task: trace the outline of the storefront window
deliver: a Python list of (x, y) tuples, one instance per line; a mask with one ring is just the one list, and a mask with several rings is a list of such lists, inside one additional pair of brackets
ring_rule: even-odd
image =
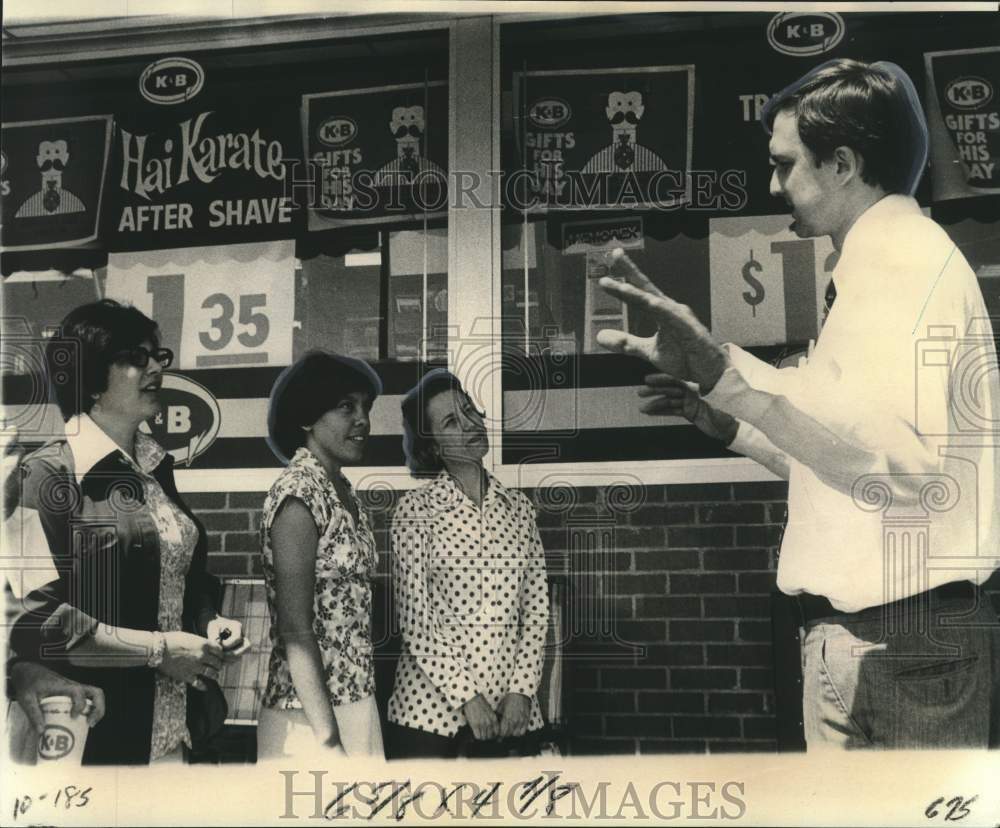
[[(668, 460), (732, 456), (682, 419), (643, 416), (634, 392), (650, 369), (642, 360), (604, 351), (595, 340), (600, 329), (623, 330), (641, 337), (656, 332), (651, 318), (605, 295), (596, 282), (608, 273), (608, 253), (619, 246), (662, 292), (689, 306), (719, 341), (735, 343), (773, 365), (793, 365), (822, 330), (837, 256), (828, 237), (800, 238), (792, 231), (788, 205), (769, 190), (768, 136), (760, 124), (762, 104), (818, 63), (838, 57), (895, 62), (910, 75), (922, 97), (938, 162), (925, 173), (915, 195), (925, 212), (948, 230), (977, 273), (991, 313), (997, 313), (996, 188), (983, 180), (993, 169), (975, 161), (992, 139), (961, 128), (975, 124), (947, 94), (950, 80), (994, 71), (997, 48), (959, 16), (944, 23), (922, 15), (822, 15), (810, 24), (831, 29), (809, 59), (775, 34), (775, 13), (657, 14), (510, 23), (499, 27), (501, 66), (501, 154), (506, 180), (502, 233), (504, 336), (504, 462)], [(514, 415), (529, 404), (544, 413), (527, 424)]]
[(445, 229), (435, 230), (407, 230), (378, 233), (376, 245), (370, 250), (354, 250), (339, 256), (320, 254), (301, 262), (297, 287), (297, 351), (318, 347), (330, 349), (370, 361), (440, 362), (447, 358), (447, 238)]
[[(150, 426), (183, 468), (221, 469), (277, 465), (265, 442), (268, 395), (279, 372), (309, 348), (323, 348), (370, 361), (383, 378), (387, 399), (405, 392), (428, 365), (445, 362), (448, 348), (448, 27), (303, 41), (90, 61), (65, 66), (57, 78), (32, 66), (4, 72), (4, 340), (13, 324), (21, 337), (5, 350), (4, 369), (7, 405), (44, 398), (44, 383), (29, 379), (40, 372), (45, 339), (71, 308), (104, 297), (131, 303), (158, 322), (163, 344), (176, 354), (163, 390), (165, 412)], [(395, 467), (404, 463), (398, 409), (375, 420), (367, 463)], [(31, 339), (37, 359), (14, 352)]]

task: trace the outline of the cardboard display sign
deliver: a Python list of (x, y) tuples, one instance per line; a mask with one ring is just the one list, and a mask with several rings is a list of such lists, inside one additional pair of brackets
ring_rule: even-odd
[(4, 251), (19, 251), (66, 247), (93, 242), (97, 237), (112, 128), (112, 115), (96, 115), (85, 117), (3, 124), (2, 129), (2, 150), (0, 154), (0, 174), (2, 178), (2, 198), (0, 202), (0, 242)]
[(313, 174), (319, 182), (319, 192), (315, 195), (309, 213), (309, 230), (319, 230), (354, 224), (396, 222), (417, 217), (434, 217), (446, 214), (448, 203), (447, 173), (448, 145), (448, 89), (444, 80), (424, 83), (377, 87), (307, 95), (302, 97), (302, 119), (305, 157), (314, 165)]
[(299, 216), (285, 182), (297, 154), (294, 109), (290, 107), (284, 112), (261, 117), (242, 108), (200, 108), (188, 115), (173, 113), (170, 119), (118, 121), (112, 164), (112, 194), (105, 226), (112, 251), (205, 245), (209, 243), (233, 243), (293, 237)]
[(284, 366), (292, 362), (295, 262), (293, 241), (114, 255), (109, 256), (106, 296), (133, 304), (160, 324), (163, 344), (175, 351), (174, 367), (183, 370), (224, 367)]
[(1000, 47), (928, 53), (924, 56), (928, 79), (929, 119), (934, 199), (942, 200), (981, 195), (1000, 194)]
[(514, 75), (514, 116), (517, 159), (511, 159), (507, 169), (516, 170), (514, 182), (504, 190), (513, 207), (530, 212), (552, 209), (622, 209), (677, 206), (691, 200), (687, 173), (690, 169), (693, 139), (694, 65), (592, 70), (567, 70), (520, 72)]
[(710, 219), (711, 326), (715, 339), (745, 346), (757, 346), (806, 342), (817, 337), (822, 319), (823, 297), (837, 259), (829, 237), (799, 239), (789, 228), (789, 216), (761, 216)]

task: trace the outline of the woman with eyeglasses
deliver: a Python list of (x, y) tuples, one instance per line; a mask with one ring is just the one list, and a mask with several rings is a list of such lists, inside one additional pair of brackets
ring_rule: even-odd
[(270, 394), (267, 442), (285, 467), (265, 499), (261, 524), (262, 562), (270, 620), (271, 656), (257, 729), (258, 760), (305, 759), (383, 758), (382, 732), (375, 696), (374, 649), (372, 639), (372, 583), (377, 567), (377, 550), (369, 520), (342, 468), (360, 464), (369, 438), (371, 407), (383, 388), (378, 375), (362, 360), (313, 349), (280, 374)]
[(65, 433), (23, 459), (21, 493), (21, 555), (51, 556), (44, 569), (25, 570), (10, 646), (17, 659), (39, 662), (80, 683), (103, 690), (107, 714), (88, 734), (83, 764), (141, 764), (182, 761), (194, 738), (223, 723), (226, 706), (216, 683), (224, 662), (240, 657), (248, 647), (239, 622), (217, 616), (218, 583), (206, 571), (207, 544), (203, 527), (179, 497), (173, 478), (173, 459), (139, 426), (159, 413), (162, 372), (173, 361), (171, 350), (160, 347), (157, 324), (133, 307), (106, 299), (71, 310), (45, 351), (49, 379), (66, 425)]
[(529, 755), (537, 751), (537, 734), (544, 724), (537, 699), (549, 610), (545, 560), (532, 504), (524, 494), (501, 484), (482, 464), (489, 447), (484, 418), (454, 375), (442, 368), (428, 373), (403, 400), (404, 448), (411, 473), (431, 480), (403, 496), (394, 512), (391, 531), (394, 594), (403, 643), (388, 713), (390, 758)]

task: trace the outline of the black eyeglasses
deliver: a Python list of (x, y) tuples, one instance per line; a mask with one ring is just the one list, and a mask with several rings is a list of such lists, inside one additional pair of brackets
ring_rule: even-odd
[(144, 369), (148, 366), (150, 359), (155, 359), (164, 370), (171, 365), (174, 357), (173, 350), (166, 348), (158, 348), (151, 351), (143, 346), (136, 346), (130, 349), (122, 350), (114, 355), (114, 361), (123, 361), (137, 368)]

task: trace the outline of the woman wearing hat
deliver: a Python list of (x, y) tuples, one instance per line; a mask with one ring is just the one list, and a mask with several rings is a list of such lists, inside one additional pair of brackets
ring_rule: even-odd
[(387, 715), (391, 723), (390, 758), (454, 758), (463, 752), (481, 756), (535, 753), (534, 735), (543, 725), (537, 697), (549, 611), (545, 561), (532, 504), (522, 492), (505, 487), (482, 466), (489, 445), (483, 417), (453, 374), (441, 369), (428, 373), (403, 401), (404, 445), (411, 473), (432, 480), (402, 497), (393, 516), (391, 539), (396, 607), (404, 641)]
[(309, 351), (280, 375), (272, 390), (268, 417), (269, 445), (286, 467), (267, 495), (263, 509), (261, 541), (272, 645), (268, 679), (257, 728), (259, 759), (304, 756), (324, 750), (347, 756), (383, 755), (381, 730), (374, 695), (374, 667), (371, 634), (372, 584), (377, 562), (375, 541), (367, 518), (341, 468), (361, 462), (370, 429), (369, 412), (382, 387), (376, 372), (360, 360), (321, 351)]

